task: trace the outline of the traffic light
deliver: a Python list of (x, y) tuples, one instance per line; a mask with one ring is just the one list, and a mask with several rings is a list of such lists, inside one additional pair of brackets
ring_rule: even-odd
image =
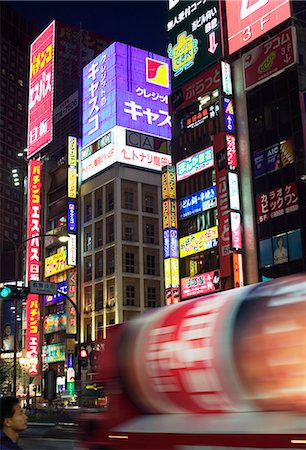
[(0, 298), (3, 299), (25, 299), (29, 291), (28, 287), (11, 285), (3, 285), (0, 289)]
[(85, 348), (81, 348), (79, 351), (78, 358), (78, 362), (80, 367), (85, 368), (88, 366), (88, 353), (86, 349)]
[(0, 289), (0, 297), (3, 298), (10, 298), (12, 293), (12, 291), (10, 287), (6, 286), (5, 286), (1, 288)]

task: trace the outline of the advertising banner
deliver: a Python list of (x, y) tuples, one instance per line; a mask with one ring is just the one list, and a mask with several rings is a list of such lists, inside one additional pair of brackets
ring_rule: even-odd
[(219, 2), (208, 0), (204, 2), (200, 1), (190, 2), (178, 2), (174, 7), (169, 9), (167, 26), (169, 46), (167, 51), (172, 64), (173, 88), (175, 89), (196, 75), (215, 62), (222, 54), (222, 47), (219, 11)]
[(170, 68), (168, 58), (117, 42), (110, 46), (83, 69), (83, 142), (81, 146), (85, 147), (98, 139), (105, 133), (117, 125), (133, 130), (142, 132), (155, 136), (171, 139), (171, 118), (168, 111), (168, 96), (171, 92), (170, 83)]
[(192, 195), (183, 198), (178, 201), (178, 209), (179, 219), (182, 219), (216, 207), (217, 205), (216, 186), (212, 186), (207, 188)]
[(263, 193), (256, 196), (256, 203), (257, 219), (257, 223), (262, 223), (268, 220), (269, 220), (269, 198), (267, 193)]
[(65, 279), (61, 281), (57, 281), (58, 277), (63, 278), (59, 276), (52, 277), (50, 280), (57, 283), (57, 289), (59, 292), (55, 295), (51, 296), (47, 295), (44, 296), (44, 304), (48, 306), (48, 305), (56, 303), (65, 300), (65, 296), (60, 293), (68, 294), (68, 288), (67, 284), (66, 275), (64, 274), (62, 275), (66, 278)]
[(241, 250), (242, 248), (242, 243), (241, 222), (241, 216), (239, 212), (232, 212), (231, 210), (230, 214), (230, 218), (231, 236), (231, 249), (236, 250)]
[[(40, 237), (34, 237), (40, 235), (41, 229), (40, 213), (41, 207), (41, 192), (42, 162), (34, 160), (29, 160), (28, 183), (28, 211), (27, 236), (28, 240), (27, 247), (27, 281), (34, 280), (38, 281), (40, 278)], [(26, 350), (31, 358), (31, 365), (29, 369), (29, 375), (38, 375), (39, 337), (39, 325), (40, 321), (39, 312), (39, 296), (36, 294), (28, 294), (26, 302)]]
[(246, 91), (247, 90), (254, 87), (270, 78), (277, 75), (292, 65), (296, 63), (296, 31), (294, 27), (290, 27), (258, 46), (243, 55), (244, 77)]
[(226, 17), (228, 36), (228, 44), (229, 54), (233, 53), (269, 31), (287, 19), (291, 16), (290, 5), (290, 0), (258, 0), (254, 1), (246, 0), (236, 0), (234, 1), (226, 1)]
[(179, 240), (180, 256), (182, 258), (189, 255), (197, 253), (216, 247), (218, 244), (218, 227), (214, 226), (206, 230), (184, 237)]
[(67, 259), (67, 248), (65, 247), (60, 247), (56, 253), (50, 256), (45, 259), (45, 277), (49, 277), (56, 274), (66, 270), (72, 267), (68, 264)]
[(214, 165), (214, 160), (213, 147), (211, 146), (177, 163), (176, 165), (177, 181), (180, 181), (209, 168)]
[(219, 63), (211, 68), (203, 72), (199, 75), (186, 83), (180, 88), (171, 95), (171, 106), (173, 111), (175, 112), (198, 100), (198, 98), (220, 87), (221, 80), (220, 75), (220, 67)]
[(64, 314), (52, 314), (45, 316), (44, 321), (44, 330), (45, 334), (47, 334), (66, 330), (66, 313), (62, 313)]
[(181, 278), (181, 295), (182, 299), (186, 299), (197, 296), (208, 294), (220, 290), (220, 270), (215, 270), (217, 271), (208, 272), (198, 275), (191, 277)]
[(226, 134), (226, 147), (227, 163), (229, 170), (233, 170), (237, 168), (237, 155), (236, 140), (234, 135)]
[(169, 198), (170, 199), (176, 199), (176, 182), (175, 167), (173, 166), (166, 166), (162, 168), (162, 199), (164, 200)]
[(45, 345), (45, 349), (47, 356), (46, 358), (48, 363), (58, 362), (65, 361), (65, 344), (63, 343), (59, 343), (57, 344)]
[(68, 201), (68, 205), (67, 222), (67, 228), (68, 232), (75, 233), (76, 233), (77, 223), (76, 208), (76, 204), (72, 201)]
[[(77, 334), (77, 315), (76, 310), (70, 302), (66, 301), (67, 324), (66, 333), (69, 334)], [(73, 303), (77, 306), (77, 269), (69, 270), (67, 277), (68, 277), (68, 295)]]
[(253, 169), (254, 177), (256, 178), (275, 171), (290, 164), (294, 163), (295, 159), (294, 143), (292, 137), (290, 137), (279, 144), (277, 143), (269, 148), (253, 153)]
[(36, 39), (31, 45), (30, 52), (29, 100), (28, 113), (28, 132), (27, 149), (28, 147), (27, 158), (31, 157), (52, 141), (53, 127), (53, 96), (54, 74), (54, 53), (55, 31), (55, 21), (53, 21)]

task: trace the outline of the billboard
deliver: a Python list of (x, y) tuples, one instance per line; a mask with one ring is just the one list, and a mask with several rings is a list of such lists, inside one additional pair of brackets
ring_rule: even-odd
[(171, 106), (174, 112), (175, 112), (198, 100), (199, 97), (204, 95), (220, 87), (221, 80), (220, 75), (220, 64), (218, 63), (211, 68), (202, 73), (196, 77), (192, 79), (174, 92), (171, 96)]
[(45, 259), (45, 277), (49, 277), (56, 274), (66, 270), (70, 268), (71, 267), (68, 263), (67, 258), (67, 249), (66, 247), (62, 247), (58, 249), (56, 253), (46, 258)]
[(27, 158), (31, 157), (52, 141), (53, 133), (53, 96), (54, 74), (54, 53), (55, 31), (55, 21), (53, 21), (36, 39), (31, 45), (30, 52), (29, 98), (28, 111), (28, 120), (27, 149), (28, 147)]
[(183, 180), (193, 175), (209, 168), (214, 165), (214, 160), (213, 147), (211, 146), (180, 161), (176, 165), (177, 182)]
[(255, 178), (259, 177), (278, 170), (282, 167), (284, 167), (295, 162), (295, 157), (294, 145), (292, 137), (287, 139), (268, 148), (254, 153), (253, 156), (253, 173)]
[(242, 58), (244, 70), (244, 81), (246, 90), (254, 87), (262, 83), (271, 77), (277, 75), (292, 65), (296, 63), (296, 31), (294, 27), (290, 27), (288, 28), (267, 41), (244, 54)]
[(248, 0), (236, 0), (234, 1), (226, 1), (226, 16), (228, 35), (228, 48), (229, 54), (231, 54), (263, 35), (287, 19), (291, 17), (290, 4), (290, 0), (258, 0), (254, 1)]
[[(28, 212), (27, 216), (28, 220), (27, 229), (27, 281), (34, 280), (38, 281), (40, 278), (40, 241), (41, 223), (40, 219), (41, 199), (41, 192), (42, 162), (34, 160), (29, 160), (28, 181)], [(40, 322), (39, 303), (39, 296), (36, 294), (28, 294), (26, 302), (26, 350), (30, 357), (31, 364), (29, 368), (29, 375), (38, 375), (39, 335), (40, 332), (39, 327)]]
[(210, 228), (182, 238), (179, 240), (179, 244), (180, 256), (182, 258), (190, 255), (208, 250), (217, 246), (218, 244), (218, 225)]
[(168, 96), (171, 92), (170, 83), (170, 70), (168, 58), (127, 45), (115, 42), (86, 66), (83, 70), (83, 138), (82, 147), (85, 147), (98, 139), (105, 133), (116, 125), (132, 130), (146, 133), (150, 135), (171, 139), (171, 118), (168, 111)]
[(282, 264), (302, 258), (302, 251), (301, 230), (297, 229), (289, 232), (273, 236), (267, 239), (261, 240), (259, 242), (260, 264), (261, 268), (274, 266)]
[(44, 333), (47, 334), (56, 332), (64, 330), (66, 330), (66, 322), (67, 316), (66, 318), (66, 313), (61, 314), (55, 313), (57, 314), (52, 314), (45, 316), (44, 321)]
[(179, 219), (183, 219), (190, 216), (195, 215), (201, 212), (208, 210), (217, 206), (216, 186), (212, 186), (210, 187), (183, 198), (178, 201), (178, 213)]
[(182, 299), (187, 299), (193, 297), (211, 293), (220, 290), (221, 287), (220, 282), (220, 270), (215, 270), (217, 271), (208, 272), (194, 276), (190, 277), (182, 278), (181, 281), (181, 295)]
[(296, 182), (286, 183), (283, 187), (278, 187), (273, 189), (268, 192), (259, 193), (256, 197), (256, 202), (257, 222), (260, 224), (268, 220), (285, 214), (293, 212), (299, 209), (299, 201), (297, 184)]
[(220, 58), (222, 54), (222, 49), (219, 5), (218, 1), (207, 0), (203, 2), (201, 1), (187, 2), (179, 1), (174, 7), (169, 9), (167, 26), (169, 46), (167, 50), (169, 58), (171, 59), (173, 87), (175, 89), (202, 71)]

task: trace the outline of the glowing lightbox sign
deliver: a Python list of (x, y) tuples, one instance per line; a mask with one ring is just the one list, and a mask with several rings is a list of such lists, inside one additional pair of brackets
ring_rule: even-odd
[(200, 232), (181, 238), (179, 241), (180, 257), (182, 258), (189, 255), (197, 253), (216, 247), (218, 244), (218, 226), (213, 227)]
[(238, 178), (238, 174), (233, 172), (228, 172), (228, 183), (229, 195), (230, 209), (240, 210), (240, 204), (239, 189)]
[(173, 8), (169, 9), (167, 26), (169, 45), (167, 51), (172, 63), (173, 87), (175, 89), (189, 80), (193, 78), (207, 67), (212, 65), (222, 55), (221, 29), (220, 24), (219, 5), (219, 1), (206, 0), (204, 1), (179, 1)]
[(77, 224), (76, 209), (76, 204), (72, 201), (68, 201), (67, 223), (67, 228), (68, 232), (76, 233)]
[(231, 236), (231, 247), (236, 250), (241, 250), (242, 248), (242, 244), (241, 223), (241, 217), (240, 213), (236, 212), (230, 212), (230, 216)]
[(178, 201), (178, 209), (179, 219), (181, 219), (200, 213), (217, 206), (216, 186), (212, 186), (196, 193), (192, 195), (183, 198)]
[(214, 160), (213, 147), (211, 146), (177, 163), (176, 166), (177, 181), (180, 181), (193, 175), (209, 168), (214, 165)]
[(56, 253), (50, 256), (45, 259), (45, 277), (49, 277), (55, 274), (59, 273), (68, 269), (71, 267), (68, 263), (67, 260), (67, 251), (66, 247), (61, 247)]
[(27, 158), (31, 157), (52, 141), (53, 129), (53, 96), (54, 74), (54, 53), (55, 31), (55, 21), (53, 21), (36, 39), (31, 45), (30, 54), (29, 98), (28, 115), (28, 130), (27, 149), (28, 147)]
[(82, 146), (85, 147), (98, 139), (105, 133), (116, 125), (132, 130), (146, 133), (150, 135), (171, 139), (171, 119), (168, 108), (168, 96), (171, 92), (170, 83), (170, 70), (168, 58), (161, 56), (127, 45), (115, 42), (86, 66), (83, 70), (83, 139)]
[(178, 230), (176, 229), (166, 228), (168, 229), (163, 230), (164, 240), (164, 259), (169, 258), (177, 258), (179, 257), (178, 250)]
[(220, 283), (220, 271), (218, 270), (212, 272), (208, 272), (198, 275), (190, 277), (182, 278), (181, 281), (181, 295), (182, 299), (184, 299), (192, 297), (206, 294), (218, 291), (221, 288)]
[(226, 16), (228, 35), (228, 42), (229, 54), (233, 53), (280, 24), (291, 16), (290, 5), (290, 0), (258, 0), (254, 1), (248, 0), (237, 0), (233, 1), (226, 1)]

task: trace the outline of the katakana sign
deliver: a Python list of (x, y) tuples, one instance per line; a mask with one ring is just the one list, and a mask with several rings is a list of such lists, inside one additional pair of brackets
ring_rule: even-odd
[(117, 124), (131, 130), (140, 131), (153, 136), (171, 139), (171, 119), (168, 109), (168, 96), (171, 92), (170, 85), (170, 67), (168, 58), (116, 42), (99, 55), (83, 69), (83, 148), (95, 141)]

